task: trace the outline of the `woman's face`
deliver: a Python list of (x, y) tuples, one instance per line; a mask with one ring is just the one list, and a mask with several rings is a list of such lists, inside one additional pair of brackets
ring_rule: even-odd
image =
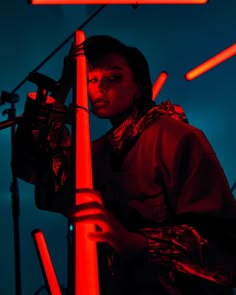
[(88, 72), (88, 92), (94, 113), (101, 118), (109, 118), (113, 122), (118, 121), (130, 112), (133, 106), (135, 99), (139, 97), (139, 92), (138, 87), (134, 81), (132, 72), (125, 59), (118, 54), (113, 53), (105, 56), (99, 60), (93, 68), (89, 67)]

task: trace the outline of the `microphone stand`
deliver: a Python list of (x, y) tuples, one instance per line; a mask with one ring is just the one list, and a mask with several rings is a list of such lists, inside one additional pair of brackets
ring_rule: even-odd
[[(16, 281), (15, 290), (15, 294), (20, 295), (22, 290), (21, 285), (21, 275), (20, 252), (20, 237), (19, 233), (20, 221), (19, 217), (20, 217), (19, 195), (18, 184), (17, 179), (12, 168), (12, 182), (10, 188), (12, 204), (13, 227), (14, 235), (14, 243), (15, 265), (15, 283)], [(5, 95), (0, 104), (2, 104), (6, 102), (10, 103), (10, 108), (3, 111), (3, 115), (7, 114), (9, 122), (16, 122), (16, 117), (15, 104), (18, 100), (19, 96), (15, 94), (9, 95)], [(7, 127), (11, 126), (11, 160), (12, 162), (13, 151), (13, 147), (15, 131), (15, 125), (14, 123), (10, 125), (4, 124), (6, 128)]]
[[(21, 295), (21, 289), (22, 291), (21, 282), (20, 254), (20, 245), (19, 222), (20, 211), (19, 202), (19, 195), (17, 178), (12, 170), (12, 181), (10, 189), (11, 193), (12, 201), (12, 209), (14, 232), (14, 243), (15, 265), (15, 283), (16, 295)], [(18, 101), (18, 96), (16, 92), (24, 83), (28, 81), (29, 76), (28, 75), (9, 93), (3, 90), (0, 96), (0, 106), (6, 102), (10, 102), (11, 108), (3, 112), (4, 115), (8, 113), (8, 120), (0, 122), (0, 130), (11, 127), (11, 141), (12, 145), (11, 154), (11, 159), (12, 161), (13, 145), (13, 140), (15, 132), (15, 125), (24, 117), (22, 116), (16, 117), (15, 102)], [(35, 68), (30, 72), (36, 72), (49, 60), (71, 39), (74, 37), (74, 32), (73, 32)], [(106, 4), (101, 6), (81, 24), (78, 29), (82, 29), (98, 14), (108, 5)], [(70, 250), (70, 246), (71, 242), (69, 236), (69, 229), (68, 232), (68, 253)], [(70, 278), (68, 278), (68, 283), (70, 282)], [(68, 221), (68, 229), (70, 225)], [(69, 266), (71, 263), (69, 260)], [(68, 269), (68, 273), (70, 272)]]
[[(19, 204), (19, 195), (17, 179), (12, 169), (12, 181), (10, 189), (12, 198), (12, 212), (13, 216), (14, 236), (14, 242), (15, 264), (16, 288), (16, 295), (21, 295), (21, 280), (20, 257), (20, 247), (19, 224), (20, 209)], [(0, 130), (11, 127), (11, 140), (12, 144), (11, 153), (11, 160), (12, 162), (13, 150), (13, 141), (15, 133), (15, 125), (20, 122), (23, 117), (23, 115), (16, 117), (15, 104), (18, 100), (18, 95), (14, 93), (28, 80), (29, 76), (28, 75), (9, 93), (3, 91), (0, 96), (0, 106), (4, 100), (10, 102), (11, 108), (3, 112), (3, 114), (8, 114), (8, 120), (0, 122)], [(70, 293), (70, 287), (73, 283), (74, 278), (70, 278), (72, 261), (75, 258), (71, 254), (71, 243), (73, 244), (71, 240), (71, 235), (70, 228), (71, 224), (68, 220), (68, 237), (67, 235), (68, 243), (68, 290)], [(74, 32), (73, 32), (35, 68), (30, 72), (36, 72), (52, 57), (71, 39), (74, 37)], [(100, 6), (92, 15), (77, 28), (77, 31), (81, 30), (98, 14), (109, 4), (105, 4)], [(138, 4), (134, 4), (136, 5), (131, 5), (135, 10), (138, 6)], [(43, 288), (39, 288), (39, 293)], [(93, 197), (97, 194), (94, 193)]]

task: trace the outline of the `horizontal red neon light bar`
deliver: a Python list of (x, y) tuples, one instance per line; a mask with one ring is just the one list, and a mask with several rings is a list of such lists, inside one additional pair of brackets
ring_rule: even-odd
[(232, 45), (214, 56), (198, 66), (187, 73), (186, 72), (185, 77), (187, 80), (191, 80), (197, 77), (221, 63), (235, 55), (236, 55), (236, 43)]
[(34, 5), (45, 4), (137, 4), (187, 4), (205, 4), (209, 1), (207, 0), (28, 0), (29, 3)]

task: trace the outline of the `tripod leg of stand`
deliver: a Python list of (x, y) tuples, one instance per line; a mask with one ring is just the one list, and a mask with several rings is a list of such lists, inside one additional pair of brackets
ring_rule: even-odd
[(13, 221), (14, 229), (13, 227), (14, 233), (14, 244), (15, 264), (15, 276), (16, 284), (15, 286), (17, 295), (21, 295), (21, 265), (20, 260), (21, 262), (20, 255), (20, 243), (19, 224), (19, 220), (20, 222), (19, 215), (19, 200), (17, 180), (15, 176), (13, 174), (13, 181), (11, 187), (12, 203)]

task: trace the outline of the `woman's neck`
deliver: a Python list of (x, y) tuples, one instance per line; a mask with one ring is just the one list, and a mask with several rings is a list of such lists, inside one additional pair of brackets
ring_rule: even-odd
[(113, 127), (114, 128), (118, 127), (121, 123), (125, 121), (130, 115), (131, 117), (131, 114), (135, 111), (134, 108), (132, 108), (130, 109), (125, 112), (124, 112), (121, 114), (111, 118), (109, 120)]

